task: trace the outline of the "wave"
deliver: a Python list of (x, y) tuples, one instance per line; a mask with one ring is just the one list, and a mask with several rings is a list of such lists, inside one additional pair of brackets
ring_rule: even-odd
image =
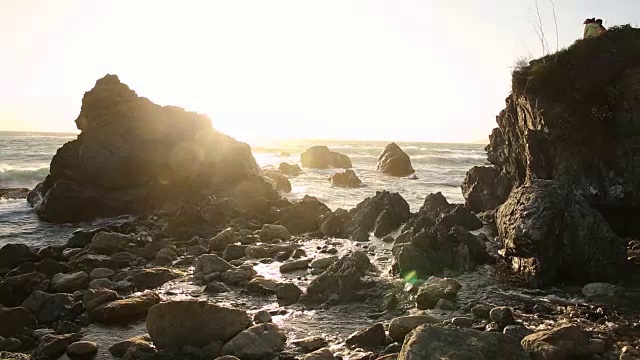
[(20, 168), (12, 167), (4, 165), (0, 167), (0, 186), (5, 187), (22, 187), (33, 188), (38, 183), (45, 179), (49, 172), (49, 166), (44, 167)]

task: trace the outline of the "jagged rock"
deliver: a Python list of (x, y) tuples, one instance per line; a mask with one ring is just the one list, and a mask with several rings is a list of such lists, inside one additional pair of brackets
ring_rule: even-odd
[(80, 271), (74, 273), (68, 274), (64, 274), (60, 273), (53, 276), (51, 280), (51, 289), (53, 292), (66, 293), (72, 293), (75, 291), (87, 288), (89, 281), (89, 276), (86, 272)]
[(331, 167), (342, 168), (351, 168), (352, 166), (351, 160), (346, 155), (331, 151), (325, 146), (313, 146), (301, 154), (301, 162), (303, 167), (312, 168), (327, 168)]
[(279, 225), (269, 224), (265, 224), (260, 231), (260, 240), (264, 242), (270, 242), (275, 239), (286, 240), (291, 240), (291, 235), (286, 227)]
[(56, 359), (65, 353), (68, 346), (75, 342), (80, 340), (83, 336), (77, 333), (78, 334), (49, 335), (44, 335), (33, 354), (34, 359)]
[(383, 237), (398, 228), (404, 223), (408, 221), (410, 216), (410, 209), (408, 203), (404, 200), (400, 194), (386, 191), (377, 192), (374, 197), (367, 198), (361, 202), (354, 208), (349, 211), (349, 215), (350, 219), (345, 226), (347, 236), (354, 240), (360, 232), (368, 233), (372, 231), (376, 237)]
[(132, 249), (136, 247), (136, 239), (134, 235), (111, 232), (98, 232), (93, 237), (88, 250), (101, 255), (112, 255), (116, 253)]
[(451, 209), (454, 205), (450, 204), (441, 192), (431, 193), (425, 197), (425, 200), (418, 213), (421, 215), (425, 216), (435, 222), (440, 216), (444, 212)]
[(495, 262), (494, 260), (487, 251), (486, 244), (478, 236), (474, 235), (459, 225), (455, 225), (450, 230), (448, 236), (456, 239), (451, 239), (452, 242), (458, 242), (463, 244), (468, 248), (470, 260), (476, 265), (486, 264)]
[(9, 270), (14, 268), (23, 263), (31, 261), (32, 262), (39, 261), (41, 258), (26, 245), (22, 244), (5, 244), (0, 250), (0, 270), (3, 269)]
[(0, 304), (7, 306), (20, 306), (25, 299), (33, 292), (39, 289), (41, 284), (47, 277), (46, 275), (38, 272), (32, 272), (25, 274), (7, 277), (0, 280)]
[(384, 328), (382, 324), (378, 323), (366, 329), (361, 330), (356, 332), (352, 334), (347, 338), (346, 343), (348, 346), (357, 347), (368, 349), (369, 348), (373, 348), (385, 346), (386, 340), (386, 336)]
[(448, 328), (429, 325), (422, 325), (413, 331), (406, 339), (397, 360), (439, 360), (445, 358), (453, 360), (472, 359), (513, 360), (530, 360), (529, 356), (515, 339), (501, 333), (491, 332), (483, 332), (471, 329), (457, 328)]
[(436, 220), (436, 225), (437, 225), (445, 230), (449, 230), (454, 226), (458, 225), (472, 231), (477, 230), (483, 227), (483, 223), (467, 208), (461, 205), (456, 205), (442, 212)]
[(521, 342), (524, 349), (531, 353), (533, 358), (546, 359), (572, 359), (587, 358), (591, 355), (589, 344), (589, 339), (586, 333), (576, 325), (569, 325), (551, 330), (537, 332), (527, 336)]
[(336, 237), (342, 236), (345, 231), (345, 225), (349, 219), (349, 215), (348, 211), (344, 209), (339, 208), (332, 212), (328, 212), (318, 218), (319, 230), (326, 235)]
[(132, 283), (138, 291), (153, 289), (157, 288), (170, 281), (183, 276), (183, 273), (177, 270), (160, 267), (153, 268), (135, 269), (118, 273), (112, 279), (113, 282), (118, 282), (126, 279)]
[(297, 176), (301, 174), (302, 173), (302, 169), (296, 164), (290, 165), (292, 164), (284, 163), (280, 163), (278, 170), (283, 174), (291, 176)]
[(332, 174), (329, 178), (331, 185), (336, 187), (351, 188), (358, 188), (364, 186), (362, 182), (358, 177), (353, 170), (348, 169), (341, 173), (336, 173)]
[(416, 304), (418, 309), (430, 309), (436, 306), (436, 305), (440, 299), (455, 300), (458, 292), (462, 287), (460, 283), (454, 279), (450, 278), (444, 278), (430, 277), (419, 289), (416, 298)]
[(66, 350), (67, 354), (72, 357), (75, 356), (86, 356), (97, 353), (98, 349), (98, 344), (94, 342), (90, 341), (78, 341), (69, 345)]
[(48, 324), (63, 320), (72, 320), (82, 312), (82, 309), (75, 306), (75, 302), (73, 296), (65, 293), (51, 294), (39, 290), (36, 290), (23, 302), (22, 306), (32, 311), (35, 315), (39, 324)]
[(315, 197), (305, 196), (303, 199), (280, 211), (280, 222), (288, 229), (291, 234), (296, 235), (317, 231), (319, 228), (318, 220), (321, 216), (331, 212), (329, 208)]
[(312, 303), (317, 303), (326, 301), (333, 295), (337, 295), (340, 300), (343, 301), (353, 298), (357, 290), (362, 287), (362, 279), (371, 268), (371, 264), (366, 254), (360, 251), (357, 251), (344, 256), (338, 261), (332, 265), (323, 273), (313, 280), (308, 286), (305, 299)]
[(266, 323), (253, 326), (237, 335), (226, 343), (222, 350), (223, 354), (228, 355), (232, 355), (244, 360), (259, 360), (267, 358), (276, 354), (283, 349), (287, 339), (285, 333), (274, 324), (270, 323)]
[(263, 172), (264, 176), (273, 181), (275, 190), (278, 191), (287, 193), (291, 192), (292, 188), (291, 183), (283, 173), (277, 170), (271, 169), (264, 169)]
[(224, 251), (228, 245), (235, 243), (237, 240), (233, 228), (227, 228), (218, 234), (210, 240), (209, 245), (209, 249), (212, 251)]
[(20, 307), (8, 308), (0, 307), (0, 336), (4, 337), (8, 337), (16, 335), (21, 332), (23, 328), (35, 328), (38, 324), (37, 320), (33, 313), (28, 309), (24, 307)]
[(494, 209), (506, 201), (512, 187), (512, 183), (508, 176), (495, 167), (475, 166), (468, 171), (461, 187), (466, 202), (466, 206), (475, 212), (481, 212)]
[(393, 176), (402, 177), (416, 173), (412, 166), (409, 156), (395, 143), (390, 143), (384, 149), (379, 157), (377, 167), (378, 170), (386, 174)]
[(114, 75), (107, 75), (97, 81), (93, 89), (84, 95), (80, 113), (75, 123), (81, 132), (76, 140), (69, 142), (59, 149), (52, 161), (49, 176), (30, 193), (28, 198), (42, 220), (54, 222), (74, 222), (96, 217), (143, 212), (190, 195), (197, 195), (203, 190), (217, 187), (223, 189), (233, 184), (260, 174), (260, 170), (252, 155), (249, 146), (213, 130), (209, 119), (202, 115), (171, 106), (160, 106), (138, 95)]
[(154, 305), (160, 302), (160, 298), (155, 292), (146, 292), (139, 295), (133, 296), (125, 299), (117, 300), (100, 305), (93, 309), (89, 314), (93, 321), (101, 323), (129, 323), (145, 317), (148, 310)]
[(514, 270), (524, 276), (533, 286), (544, 286), (561, 279), (580, 283), (610, 280), (620, 273), (626, 260), (626, 251), (623, 241), (615, 235), (599, 213), (591, 208), (582, 197), (549, 181), (538, 180), (513, 190), (508, 200), (500, 207), (497, 217), (498, 232), (504, 241), (504, 255), (510, 259)]
[(159, 349), (180, 349), (186, 345), (203, 347), (213, 341), (228, 342), (251, 324), (251, 319), (244, 311), (219, 306), (202, 301), (173, 301), (154, 306), (149, 310), (146, 326), (150, 337)]

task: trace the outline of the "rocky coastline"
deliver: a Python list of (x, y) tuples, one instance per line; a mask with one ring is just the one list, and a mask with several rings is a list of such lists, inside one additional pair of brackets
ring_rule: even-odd
[[(381, 190), (351, 209), (331, 209), (312, 196), (293, 203), (279, 195), (292, 189), (289, 179), (309, 168), (337, 168), (328, 186), (363, 187), (346, 156), (319, 145), (306, 151), (298, 164), (281, 164), (278, 169), (259, 169), (248, 146), (214, 130), (206, 117), (171, 106), (162, 107), (137, 94), (114, 75), (106, 75), (86, 94), (76, 123), (82, 134), (59, 149), (51, 163), (49, 176), (26, 196), (42, 221), (60, 223), (127, 214), (133, 219), (96, 228), (78, 229), (63, 246), (32, 248), (17, 243), (0, 248), (0, 359), (160, 359), (239, 360), (303, 359), (307, 360), (514, 359), (626, 360), (640, 358), (640, 288), (637, 281), (640, 246), (635, 227), (639, 181), (636, 126), (640, 55), (629, 49), (640, 44), (640, 30), (625, 26), (514, 71), (513, 90), (497, 120), (487, 151), (492, 166), (471, 168), (462, 186), (466, 204), (450, 204), (442, 194), (426, 194), (423, 206), (414, 213), (400, 194)], [(415, 172), (408, 155), (393, 142), (381, 151), (378, 167), (381, 176), (410, 176)], [(24, 198), (26, 190), (2, 189), (1, 195)], [(578, 56), (595, 49), (604, 54), (598, 58)], [(572, 91), (555, 91), (569, 85)]]

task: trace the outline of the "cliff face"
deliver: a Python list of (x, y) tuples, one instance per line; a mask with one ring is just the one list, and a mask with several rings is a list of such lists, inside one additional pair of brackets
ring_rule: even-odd
[[(579, 41), (567, 50), (532, 62), (529, 66), (514, 72), (512, 93), (506, 100), (506, 107), (497, 117), (498, 128), (493, 130), (487, 150), (489, 161), (510, 178), (516, 187), (531, 179), (550, 179), (570, 186), (608, 219), (619, 218), (621, 212), (637, 211), (640, 200), (640, 29), (625, 27), (610, 30), (605, 36)], [(622, 232), (627, 232), (613, 220), (612, 225)]]
[(261, 174), (248, 146), (214, 130), (205, 116), (176, 107), (156, 105), (146, 98), (140, 97), (114, 75), (108, 75), (96, 82), (95, 87), (84, 95), (81, 110), (75, 124), (82, 131), (77, 139), (66, 144), (58, 150), (51, 163), (49, 177), (29, 195), (29, 200), (43, 220), (55, 222), (79, 221), (96, 217), (140, 212), (160, 206), (168, 201), (191, 196), (198, 196), (201, 191), (215, 192), (223, 190), (236, 183)]

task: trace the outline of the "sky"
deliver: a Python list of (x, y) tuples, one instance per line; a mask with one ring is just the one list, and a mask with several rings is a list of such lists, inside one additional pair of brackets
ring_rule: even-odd
[[(534, 0), (159, 0), (0, 0), (0, 131), (76, 131), (74, 121), (80, 110), (82, 95), (107, 73), (115, 74), (139, 94), (161, 105), (176, 105), (208, 115), (216, 129), (248, 142), (264, 139), (329, 139), (464, 142), (486, 141), (510, 89), (510, 71), (519, 58), (540, 56), (542, 49), (534, 25), (539, 21)], [(583, 33), (582, 21), (589, 16), (603, 18), (606, 26), (629, 23), (637, 26), (640, 9), (639, 0), (554, 0), (557, 30), (550, 0), (537, 0), (542, 24), (551, 50), (571, 45)]]

